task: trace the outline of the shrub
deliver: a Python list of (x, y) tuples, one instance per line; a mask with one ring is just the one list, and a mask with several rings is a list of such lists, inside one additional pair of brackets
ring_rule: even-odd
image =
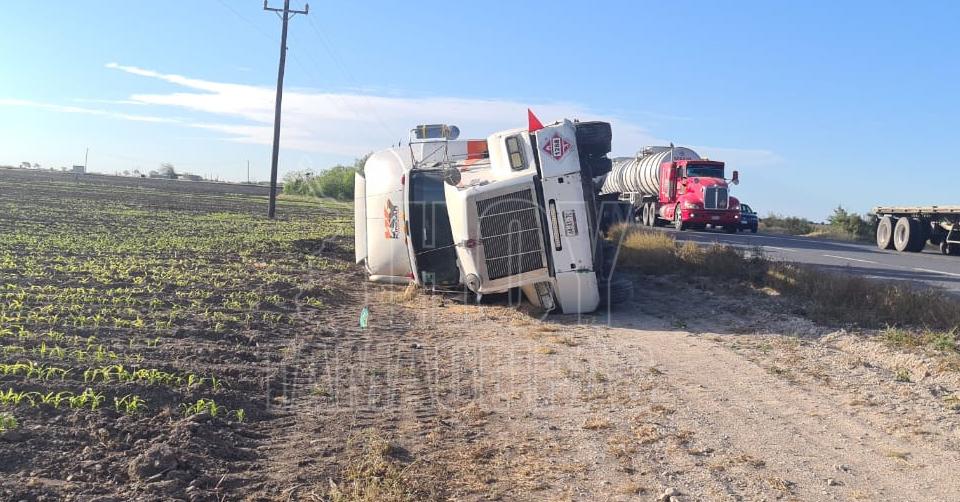
[(295, 195), (332, 198), (340, 200), (352, 200), (354, 189), (354, 174), (362, 171), (365, 162), (369, 155), (356, 159), (353, 166), (337, 165), (317, 173), (311, 170), (297, 171), (287, 174), (284, 178), (283, 194)]
[(856, 213), (848, 213), (841, 205), (834, 210), (834, 214), (830, 216), (829, 220), (830, 226), (841, 233), (860, 240), (872, 240), (877, 223), (877, 219), (875, 215), (869, 213), (865, 218)]
[(762, 230), (775, 233), (782, 233), (792, 235), (805, 235), (813, 232), (815, 228), (813, 223), (804, 218), (796, 217), (786, 217), (772, 213), (761, 220), (760, 226)]

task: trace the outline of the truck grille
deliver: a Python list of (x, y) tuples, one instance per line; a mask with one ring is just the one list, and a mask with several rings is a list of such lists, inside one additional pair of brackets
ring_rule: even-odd
[(493, 280), (534, 270), (544, 267), (542, 236), (537, 208), (531, 188), (482, 200), (476, 202), (480, 225), (480, 236), (483, 248), (488, 279)]
[(728, 189), (725, 187), (706, 187), (704, 195), (704, 209), (728, 209)]

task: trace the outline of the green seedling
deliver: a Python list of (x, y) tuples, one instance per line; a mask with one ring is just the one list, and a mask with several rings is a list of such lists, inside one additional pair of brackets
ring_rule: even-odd
[(19, 427), (19, 423), (15, 417), (11, 414), (6, 412), (0, 412), (0, 433), (15, 429)]
[(129, 415), (133, 415), (146, 410), (146, 404), (144, 400), (138, 396), (134, 395), (126, 395), (120, 398), (114, 397), (115, 407), (116, 411)]

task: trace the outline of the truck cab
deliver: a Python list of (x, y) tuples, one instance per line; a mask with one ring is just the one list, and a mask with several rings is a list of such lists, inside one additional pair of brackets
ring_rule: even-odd
[(609, 168), (609, 124), (563, 121), (494, 133), (485, 140), (458, 141), (450, 135), (413, 139), (409, 145), (374, 153), (366, 163), (363, 175), (357, 174), (355, 193), (357, 260), (365, 265), (372, 281), (397, 283), (460, 285), (478, 296), (519, 288), (531, 303), (548, 311), (556, 309), (566, 313), (593, 312), (600, 303), (602, 250), (598, 246), (594, 173)]
[[(673, 222), (678, 229), (693, 228), (703, 228), (709, 225), (720, 228), (732, 233), (736, 231), (740, 224), (740, 209), (738, 199), (729, 195), (729, 186), (724, 176), (725, 163), (703, 159), (685, 159), (661, 164), (661, 181), (659, 201), (664, 218)], [(738, 183), (738, 174), (735, 170), (732, 182)]]

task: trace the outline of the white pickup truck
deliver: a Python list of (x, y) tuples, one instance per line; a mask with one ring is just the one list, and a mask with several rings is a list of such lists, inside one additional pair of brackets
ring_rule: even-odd
[(612, 268), (609, 247), (601, 245), (597, 223), (597, 190), (593, 180), (609, 171), (610, 130), (609, 123), (559, 121), (542, 127), (531, 114), (531, 127), (494, 133), (485, 140), (459, 140), (457, 127), (442, 125), (415, 127), (409, 144), (373, 153), (355, 180), (356, 260), (364, 265), (372, 281), (464, 287), (478, 296), (519, 288), (530, 302), (548, 311), (558, 309), (564, 313), (593, 312), (604, 300), (624, 297), (623, 290), (610, 294), (609, 278)]

